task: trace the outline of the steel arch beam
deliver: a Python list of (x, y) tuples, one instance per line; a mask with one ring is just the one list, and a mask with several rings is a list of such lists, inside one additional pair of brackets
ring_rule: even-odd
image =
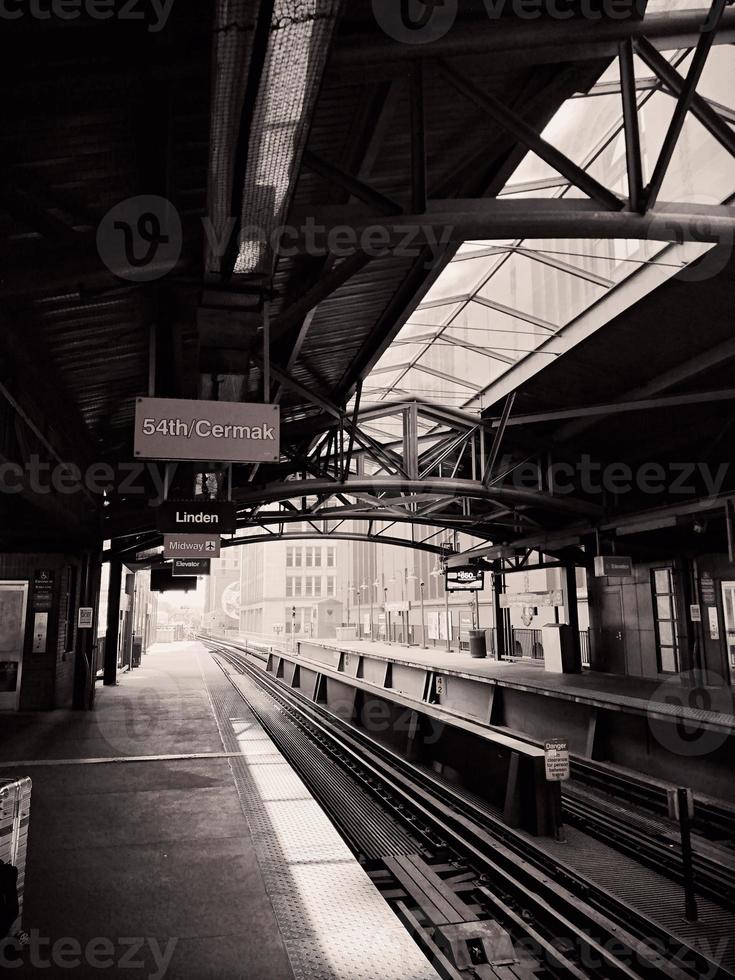
[[(660, 202), (644, 214), (628, 211), (606, 210), (593, 200), (563, 198), (514, 200), (489, 198), (473, 200), (432, 200), (424, 214), (407, 214), (389, 218), (351, 206), (325, 206), (319, 209), (316, 218), (323, 231), (325, 244), (330, 233), (343, 226), (353, 229), (356, 249), (372, 227), (381, 226), (395, 249), (417, 249), (436, 239), (458, 245), (467, 241), (514, 238), (531, 239), (566, 238), (632, 239), (668, 242), (694, 241), (718, 243), (731, 242), (735, 233), (735, 209), (731, 206)], [(294, 216), (294, 226), (306, 230), (314, 216), (301, 212)], [(306, 249), (306, 237), (298, 245)]]
[(319, 533), (312, 531), (295, 533), (269, 533), (222, 541), (223, 548), (259, 543), (269, 543), (277, 541), (293, 541), (310, 540), (333, 541), (337, 540), (370, 542), (381, 545), (387, 545), (425, 552), (438, 555), (444, 555), (446, 551), (439, 546), (401, 538), (342, 532), (330, 533)]
[[(316, 479), (285, 482), (247, 491), (233, 491), (233, 497), (239, 505), (257, 506), (299, 497), (332, 496), (338, 493), (350, 495), (361, 492), (386, 493), (434, 493), (511, 504), (540, 507), (556, 511), (592, 516), (601, 516), (602, 508), (579, 501), (559, 498), (546, 493), (506, 487), (486, 487), (479, 481), (433, 477), (416, 480), (392, 476), (386, 477), (365, 477), (357, 476), (342, 482)], [(389, 505), (393, 502), (388, 498), (384, 502)]]

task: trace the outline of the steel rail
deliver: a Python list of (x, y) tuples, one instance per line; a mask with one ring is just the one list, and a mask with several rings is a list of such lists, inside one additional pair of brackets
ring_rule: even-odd
[[(525, 838), (436, 779), (414, 767), (370, 738), (250, 665), (239, 647), (219, 648), (219, 654), (231, 661), (281, 704), (326, 743), (338, 744), (337, 754), (370, 775), (395, 796), (424, 823), (435, 827), (478, 865), (488, 871), (494, 884), (501, 882), (510, 892), (522, 890), (524, 902), (532, 904), (541, 922), (551, 913), (555, 925), (552, 934), (558, 937), (560, 920), (572, 930), (570, 934), (589, 942), (589, 932), (604, 936), (602, 943), (594, 940), (595, 952), (603, 959), (606, 977), (663, 976), (682, 979), (703, 974), (721, 978), (733, 976), (681, 939), (673, 940), (663, 927), (534, 846)], [(638, 958), (639, 972), (632, 972), (627, 965), (604, 949), (606, 942), (627, 945), (632, 959)], [(686, 969), (660, 954), (657, 949), (676, 950), (679, 959), (686, 954)]]

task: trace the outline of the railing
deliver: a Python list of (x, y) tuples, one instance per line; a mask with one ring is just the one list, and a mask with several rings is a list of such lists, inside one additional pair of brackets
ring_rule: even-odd
[(542, 633), (540, 629), (518, 629), (514, 628), (512, 631), (512, 656), (527, 659), (539, 660), (543, 661), (544, 656), (542, 640)]
[(208, 627), (203, 631), (212, 638), (232, 641), (247, 642), (255, 648), (268, 652), (272, 650), (288, 651), (293, 647), (295, 642), (301, 639), (308, 639), (308, 633), (295, 633), (293, 640), (290, 634), (269, 634), (250, 631), (242, 631), (235, 629), (220, 629)]

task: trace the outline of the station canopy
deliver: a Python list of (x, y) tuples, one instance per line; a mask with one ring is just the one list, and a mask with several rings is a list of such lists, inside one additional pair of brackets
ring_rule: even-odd
[[(568, 327), (588, 319), (587, 336), (715, 246), (690, 240), (679, 244), (637, 239), (517, 239), (465, 242), (435, 282), (367, 378), (362, 391), (363, 407), (405, 399), (428, 399), (480, 415), (511, 389), (506, 383), (522, 368), (524, 380), (565, 354), (577, 341)], [(629, 194), (624, 123), (620, 97), (619, 61), (614, 61), (588, 93), (566, 100), (544, 131), (543, 137), (624, 199)], [(690, 113), (661, 190), (664, 200), (709, 204), (730, 203), (735, 195), (735, 160)], [(644, 176), (650, 176), (677, 103), (636, 55), (635, 70)], [(584, 197), (581, 192), (530, 151), (497, 197), (501, 199)], [(712, 51), (697, 90), (733, 124), (732, 94), (735, 90), (735, 50), (725, 44)], [(376, 438), (398, 437), (400, 422), (387, 418), (364, 427)], [(691, 62), (692, 51), (666, 51), (667, 60), (684, 76)], [(649, 272), (642, 284), (643, 269)]]

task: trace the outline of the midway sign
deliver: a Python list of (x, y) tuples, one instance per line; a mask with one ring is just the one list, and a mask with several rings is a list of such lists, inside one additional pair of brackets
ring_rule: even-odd
[(221, 541), (219, 535), (173, 534), (164, 534), (164, 559), (179, 558), (189, 559), (196, 558), (212, 558), (220, 556)]

